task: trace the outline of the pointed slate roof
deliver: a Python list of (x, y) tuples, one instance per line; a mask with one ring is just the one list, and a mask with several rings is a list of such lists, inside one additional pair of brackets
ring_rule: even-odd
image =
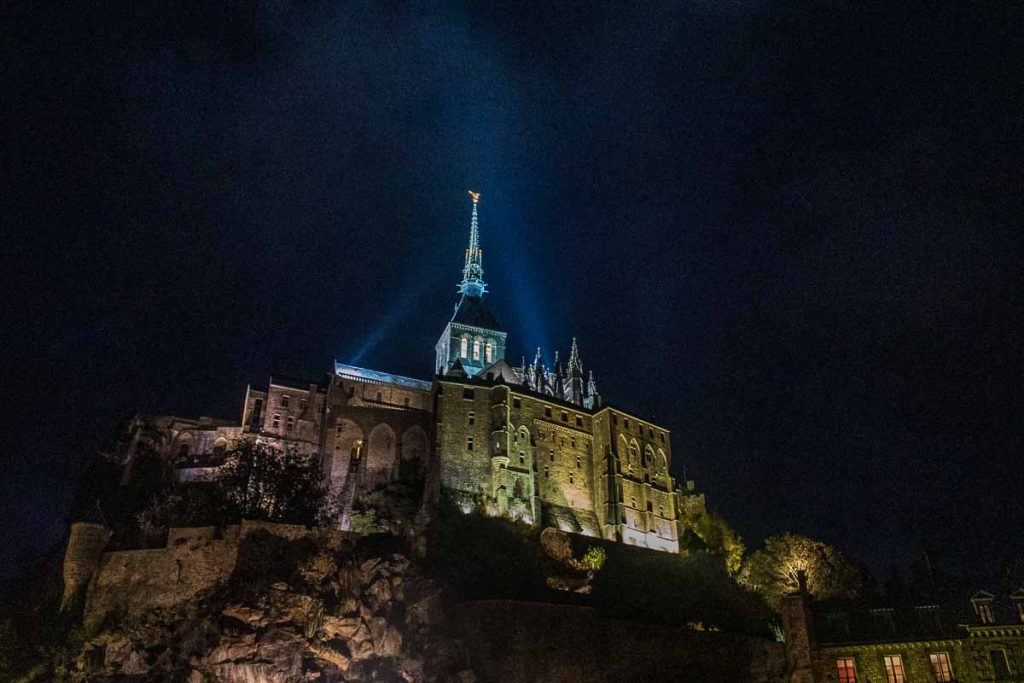
[(485, 305), (481, 297), (463, 295), (457, 306), (451, 322), (502, 332), (504, 331), (500, 324), (494, 316)]

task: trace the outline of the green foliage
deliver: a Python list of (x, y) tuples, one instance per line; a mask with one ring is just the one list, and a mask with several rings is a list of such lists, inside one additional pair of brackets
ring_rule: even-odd
[(242, 440), (227, 455), (218, 483), (222, 486), (231, 516), (268, 521), (313, 524), (327, 496), (317, 462), (291, 451), (282, 451), (261, 442)]
[(742, 583), (761, 594), (770, 605), (777, 607), (782, 597), (799, 589), (799, 576), (801, 572), (806, 575), (808, 591), (814, 598), (819, 600), (841, 596), (854, 597), (860, 588), (861, 580), (858, 570), (835, 548), (823, 542), (797, 535), (786, 534), (767, 538), (762, 548), (749, 556), (743, 566), (740, 577)]
[(380, 533), (390, 533), (398, 535), (413, 522), (420, 505), (423, 483), (421, 479), (406, 478), (395, 482), (389, 482), (363, 494), (355, 501), (350, 517), (350, 530), (361, 534)]
[(736, 575), (740, 570), (746, 548), (742, 540), (731, 528), (723, 518), (713, 512), (701, 512), (690, 516), (686, 521), (687, 525), (698, 537), (710, 553), (721, 556), (730, 575)]
[(590, 546), (579, 560), (574, 561), (581, 569), (595, 572), (601, 570), (605, 564), (607, 559), (607, 554), (604, 548), (600, 546)]
[(605, 567), (595, 575), (593, 593), (594, 606), (606, 617), (669, 625), (700, 624), (706, 630), (719, 630), (764, 635), (771, 611), (757, 595), (737, 584), (717, 559), (704, 554), (687, 557), (614, 545), (608, 545)]
[(491, 517), (475, 512), (465, 514), (448, 501), (440, 505), (430, 532), (426, 564), (429, 572), (463, 599), (542, 599), (547, 594), (545, 561), (533, 528), (504, 518)]

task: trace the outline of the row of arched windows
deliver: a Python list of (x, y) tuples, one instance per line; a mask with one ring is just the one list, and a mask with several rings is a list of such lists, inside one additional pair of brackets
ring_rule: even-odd
[[(495, 349), (495, 344), (493, 340), (480, 337), (471, 338), (469, 335), (463, 335), (460, 340), (460, 357), (464, 359), (471, 359), (478, 362), (482, 360), (485, 364), (489, 364), (494, 361)], [(470, 347), (472, 350), (470, 356)]]
[(619, 440), (619, 451), (620, 455), (628, 454), (628, 459), (627, 466), (632, 467), (636, 464), (641, 465), (645, 468), (652, 468), (659, 471), (667, 469), (667, 459), (663, 450), (659, 448), (656, 453), (650, 444), (645, 446), (643, 453), (643, 459), (641, 460), (639, 444), (635, 438), (628, 441), (625, 436), (620, 435)]

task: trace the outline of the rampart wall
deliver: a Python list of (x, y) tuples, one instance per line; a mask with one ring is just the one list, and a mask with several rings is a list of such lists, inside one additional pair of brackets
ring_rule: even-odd
[(349, 534), (336, 530), (310, 530), (303, 526), (245, 521), (220, 531), (212, 527), (170, 528), (165, 548), (102, 552), (110, 533), (102, 526), (91, 524), (73, 524), (65, 560), (65, 603), (69, 604), (74, 596), (85, 593), (83, 620), (87, 630), (96, 628), (111, 616), (123, 617), (141, 614), (155, 609), (168, 608), (185, 603), (227, 581), (236, 566), (240, 541), (246, 536), (258, 530), (265, 530), (273, 535), (292, 540), (316, 533), (328, 533), (330, 543), (338, 544)]
[(595, 681), (612, 682), (679, 681), (683, 683), (782, 683), (787, 680), (787, 663), (783, 644), (740, 636), (601, 619), (594, 610), (584, 607), (511, 601), (480, 601), (457, 604), (452, 613), (457, 631), (471, 654), (473, 668), (486, 680), (511, 683)]

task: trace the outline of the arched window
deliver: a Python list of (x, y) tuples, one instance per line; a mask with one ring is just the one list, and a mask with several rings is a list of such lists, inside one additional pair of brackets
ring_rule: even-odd
[(477, 337), (473, 342), (473, 351), (472, 360), (476, 361), (480, 360), (481, 344), (481, 340)]
[(494, 343), (490, 340), (487, 340), (485, 347), (485, 363), (489, 364), (493, 362)]
[(463, 336), (460, 341), (460, 355), (463, 359), (468, 357), (468, 345), (469, 341), (468, 336)]
[(630, 441), (629, 448), (629, 459), (631, 465), (635, 464), (639, 464), (639, 445), (635, 439)]
[(644, 467), (655, 467), (655, 456), (653, 448), (649, 445), (646, 445), (644, 453)]

